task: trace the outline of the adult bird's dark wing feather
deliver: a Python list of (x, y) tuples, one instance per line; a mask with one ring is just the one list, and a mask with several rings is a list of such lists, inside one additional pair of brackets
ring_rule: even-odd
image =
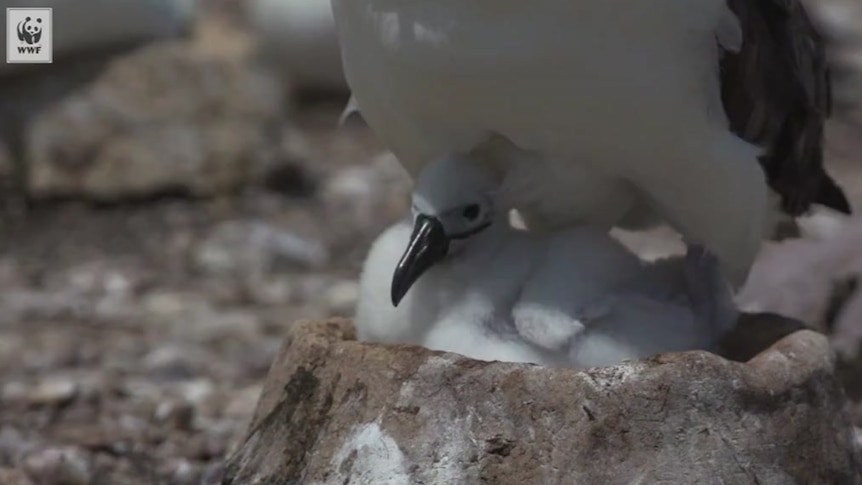
[(771, 188), (780, 195), (783, 211), (794, 217), (806, 212), (814, 202), (848, 214), (852, 212), (844, 192), (826, 172), (823, 163), (824, 125), (832, 104), (829, 72), (824, 41), (809, 17), (801, 0), (727, 0), (729, 6), (739, 18), (743, 32), (743, 44), (739, 52), (724, 52), (721, 64), (722, 99), (733, 131), (748, 141), (766, 148), (760, 160)]

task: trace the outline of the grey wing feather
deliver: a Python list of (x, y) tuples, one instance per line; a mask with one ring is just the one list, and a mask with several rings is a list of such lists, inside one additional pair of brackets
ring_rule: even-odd
[(783, 211), (793, 216), (805, 213), (814, 202), (850, 214), (850, 206), (843, 192), (826, 172), (823, 164), (824, 125), (832, 104), (829, 68), (825, 50), (825, 42), (812, 22), (800, 0), (728, 0), (728, 5), (738, 17), (743, 31), (743, 43), (739, 52), (725, 51), (721, 63), (722, 100), (733, 131), (741, 137), (766, 149), (760, 161), (765, 171), (770, 187), (781, 196)]

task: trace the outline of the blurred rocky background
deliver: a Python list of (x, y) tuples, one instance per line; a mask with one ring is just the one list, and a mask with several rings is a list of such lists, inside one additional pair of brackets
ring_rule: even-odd
[[(0, 0), (0, 6), (53, 6), (56, 51), (53, 65), (0, 65), (0, 411), (0, 484), (33, 485), (217, 484), (222, 476), (222, 458), (235, 446), (253, 411), (263, 378), (287, 328), (296, 319), (351, 315), (357, 296), (357, 273), (370, 241), (405, 212), (409, 180), (359, 118), (335, 129), (347, 97), (327, 0), (47, 0), (39, 2)], [(841, 221), (822, 213), (807, 220), (805, 239), (767, 246), (741, 302), (746, 308), (784, 312), (831, 334), (844, 366), (849, 397), (862, 401), (862, 295), (855, 280), (862, 269), (862, 220)], [(818, 0), (814, 5), (833, 42), (837, 107), (829, 129), (829, 166), (862, 209), (862, 5), (856, 0)], [(644, 252), (665, 250), (661, 235), (630, 239)], [(861, 405), (855, 415), (862, 426)]]

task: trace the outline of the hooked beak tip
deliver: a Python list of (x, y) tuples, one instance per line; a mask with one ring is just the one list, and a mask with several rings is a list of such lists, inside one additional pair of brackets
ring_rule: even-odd
[(449, 245), (449, 240), (440, 221), (435, 218), (423, 215), (418, 215), (408, 245), (394, 272), (391, 287), (391, 301), (396, 308), (409, 290), (418, 279), (424, 273), (447, 254)]
[(406, 292), (397, 291), (395, 285), (393, 285), (391, 292), (391, 300), (393, 307), (397, 307), (402, 299)]

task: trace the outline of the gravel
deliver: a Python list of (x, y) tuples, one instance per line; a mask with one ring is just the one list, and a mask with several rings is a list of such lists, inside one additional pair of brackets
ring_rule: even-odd
[[(264, 186), (250, 187), (234, 197), (208, 199), (163, 198), (118, 205), (92, 205), (71, 201), (38, 205), (23, 214), (0, 215), (4, 236), (0, 241), (0, 413), (0, 484), (58, 485), (219, 484), (223, 458), (237, 445), (257, 402), (261, 383), (289, 325), (297, 319), (351, 314), (358, 295), (357, 273), (369, 242), (405, 210), (407, 179), (377, 154), (381, 150), (365, 127), (351, 127), (337, 133), (311, 126), (291, 136), (303, 138), (318, 187), (300, 195), (274, 192)], [(339, 112), (323, 107), (312, 115), (336, 120)], [(351, 191), (331, 188), (353, 184)]]

